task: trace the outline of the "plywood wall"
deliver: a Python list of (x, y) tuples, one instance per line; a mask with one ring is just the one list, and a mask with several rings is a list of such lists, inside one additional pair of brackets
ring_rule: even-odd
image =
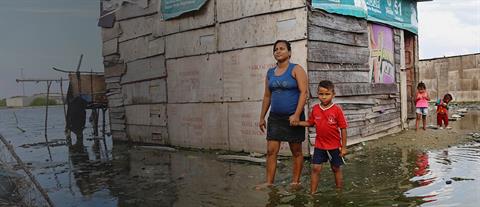
[(480, 54), (470, 54), (461, 56), (438, 58), (421, 60), (419, 65), (420, 67), (419, 76), (420, 74), (420, 80), (426, 83), (428, 90), (432, 98), (442, 98), (446, 93), (450, 93), (454, 97), (454, 101), (461, 102), (476, 102), (480, 101)]

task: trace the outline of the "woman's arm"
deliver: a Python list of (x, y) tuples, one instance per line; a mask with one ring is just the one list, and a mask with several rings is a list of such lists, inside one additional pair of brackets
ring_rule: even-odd
[(265, 118), (267, 111), (270, 106), (271, 100), (271, 93), (268, 86), (268, 80), (266, 76), (265, 78), (265, 83), (264, 96), (263, 98), (261, 112), (259, 122), (259, 127), (262, 132), (265, 132), (266, 126)]
[(295, 79), (296, 79), (299, 91), (300, 91), (300, 95), (298, 100), (297, 107), (295, 113), (291, 116), (289, 118), (291, 126), (292, 125), (296, 125), (300, 119), (300, 116), (304, 109), (304, 107), (306, 103), (308, 91), (308, 81), (307, 76), (304, 70), (300, 65), (296, 65), (296, 66), (293, 71)]

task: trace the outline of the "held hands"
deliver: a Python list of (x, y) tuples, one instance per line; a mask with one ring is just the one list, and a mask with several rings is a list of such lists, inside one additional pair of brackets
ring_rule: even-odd
[(300, 119), (298, 115), (293, 114), (293, 116), (292, 114), (289, 118), (290, 126), (298, 126), (300, 121)]

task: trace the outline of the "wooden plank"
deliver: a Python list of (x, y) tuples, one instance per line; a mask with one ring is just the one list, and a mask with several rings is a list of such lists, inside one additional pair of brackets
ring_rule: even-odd
[(371, 124), (361, 129), (361, 133), (362, 137), (370, 136), (371, 135), (384, 131), (386, 131), (394, 127), (400, 126), (401, 125), (401, 121), (400, 117), (399, 117), (392, 120), (386, 122), (382, 122), (377, 124)]
[[(105, 78), (116, 77), (122, 76), (125, 73), (126, 69), (125, 64), (118, 64), (107, 67), (104, 67), (105, 73), (104, 72)], [(107, 83), (107, 87), (108, 89), (108, 85)]]
[(125, 129), (125, 124), (113, 124), (112, 122), (111, 126), (111, 130), (114, 131), (124, 131)]
[(308, 38), (309, 40), (329, 42), (355, 46), (364, 47), (368, 47), (368, 32), (361, 33), (357, 33), (341, 31), (336, 30), (324, 27), (321, 27), (313, 25), (308, 25)]
[[(258, 101), (263, 99), (264, 88), (266, 72), (270, 68), (275, 66), (275, 61), (272, 54), (273, 46), (269, 44), (269, 46), (249, 48), (227, 52), (223, 53), (222, 57), (224, 101)], [(306, 41), (291, 42), (292, 50), (292, 57), (291, 62), (299, 64), (305, 69), (305, 63), (307, 50), (306, 46)]]
[(175, 146), (214, 149), (229, 149), (228, 138), (227, 104), (217, 103), (199, 103), (195, 104), (167, 104), (168, 126), (168, 130), (171, 138), (169, 143)]
[(118, 64), (123, 64), (124, 61), (121, 59), (119, 54), (114, 54), (112, 55), (104, 56), (103, 59), (103, 63), (104, 67), (111, 67)]
[(169, 103), (203, 102), (212, 102), (216, 101), (218, 102), (223, 100), (223, 91), (221, 54), (214, 54), (210, 55), (195, 56), (177, 59), (167, 60), (168, 76), (167, 78)]
[[(137, 0), (136, 2), (141, 3), (139, 4), (135, 4), (127, 2), (127, 3), (122, 6), (119, 10), (115, 12), (115, 16), (117, 21), (128, 19), (135, 17), (145, 16), (157, 13), (158, 12), (160, 7), (159, 6), (160, 0)], [(146, 8), (142, 5), (147, 5), (147, 7)]]
[(153, 16), (149, 16), (145, 17), (142, 17), (130, 19), (122, 21), (119, 21), (120, 26), (122, 30), (122, 32), (119, 38), (119, 42), (121, 42), (132, 39), (147, 35), (152, 33), (153, 20)]
[(165, 39), (166, 38), (163, 37), (159, 38), (153, 39), (149, 41), (148, 56), (154, 56), (162, 54), (166, 53), (165, 52)]
[(368, 64), (350, 64), (330, 63), (322, 63), (312, 62), (308, 62), (308, 70), (311, 71), (366, 71), (370, 71), (369, 66)]
[(168, 131), (167, 127), (159, 126), (155, 126), (133, 125), (126, 125), (126, 130), (130, 141), (142, 143), (163, 144), (167, 144), (168, 142)]
[(166, 104), (153, 104), (151, 105), (150, 106), (150, 125), (155, 126), (167, 126), (167, 111)]
[(114, 140), (123, 141), (127, 141), (128, 139), (126, 134), (125, 131), (112, 130), (111, 132), (112, 136), (113, 141)]
[(368, 72), (348, 71), (308, 71), (308, 75), (309, 83), (318, 83), (323, 80), (329, 80), (333, 82), (334, 83), (368, 83), (369, 81), (369, 76)]
[(367, 22), (365, 19), (357, 18), (349, 16), (333, 14), (318, 10), (313, 11), (309, 13), (309, 25), (313, 25), (332, 29), (340, 31), (359, 33), (367, 33)]
[(165, 103), (166, 101), (166, 83), (165, 79), (157, 79), (157, 80), (138, 82), (135, 83), (122, 85), (122, 91), (124, 99), (124, 103), (127, 105), (138, 104)]
[(105, 41), (102, 45), (102, 56), (105, 56), (118, 53), (118, 38), (113, 38), (113, 39)]
[(219, 47), (219, 51), (224, 51), (262, 45), (266, 45), (274, 43), (277, 39), (285, 39), (290, 41), (295, 40), (301, 40), (306, 38), (307, 28), (306, 26), (307, 22), (305, 9), (299, 9), (293, 10), (270, 14), (246, 18), (230, 22), (220, 24), (218, 28)]
[(187, 56), (203, 54), (215, 52), (217, 51), (217, 42), (215, 34), (216, 34), (214, 26), (206, 28), (195, 30), (179, 33), (174, 34), (166, 37), (166, 57), (167, 59)]
[(102, 41), (105, 42), (112, 39), (117, 38), (119, 37), (122, 32), (121, 27), (120, 29), (120, 24), (117, 22), (115, 22), (113, 27), (111, 28), (101, 28)]
[(368, 47), (359, 47), (334, 43), (326, 42), (308, 41), (308, 61), (315, 62), (327, 63), (356, 64), (366, 64), (369, 62), (370, 52)]
[(200, 10), (187, 13), (180, 16), (180, 17), (164, 21), (160, 18), (155, 21), (153, 30), (154, 30), (153, 36), (157, 37), (190, 30), (209, 26), (213, 26), (215, 23), (215, 1), (209, 0)]
[[(261, 132), (258, 127), (259, 116), (261, 109), (261, 100), (256, 102), (240, 102), (228, 103), (228, 134), (230, 146), (230, 150), (237, 151), (254, 152), (265, 153), (266, 149), (266, 134)], [(281, 146), (280, 154), (285, 155), (291, 155), (288, 144), (284, 143)], [(308, 154), (308, 143), (303, 141), (303, 149), (304, 154)]]
[(294, 8), (304, 7), (306, 3), (302, 0), (279, 1), (275, 0), (257, 0), (253, 1), (237, 0), (222, 0), (217, 2), (217, 18), (220, 23), (227, 21), (234, 20), (246, 17), (254, 16), (262, 14), (271, 13), (280, 11), (287, 10)]
[(111, 107), (120, 107), (124, 106), (123, 99), (113, 98), (106, 97), (108, 98), (108, 106)]
[(162, 54), (161, 56), (149, 57), (151, 58), (142, 59), (127, 63), (127, 69), (125, 74), (121, 80), (121, 84), (129, 83), (134, 82), (159, 78), (166, 77), (165, 58)]
[(125, 106), (126, 122), (126, 124), (131, 125), (149, 125), (150, 123), (150, 105), (146, 104), (142, 105), (131, 105)]
[[(360, 83), (336, 83), (335, 86), (336, 96), (356, 96), (363, 95), (384, 94), (395, 94), (399, 93), (397, 84), (380, 84)], [(310, 90), (311, 91), (316, 91), (317, 89), (317, 84), (309, 84)], [(312, 93), (313, 96), (316, 97), (316, 95)]]
[(143, 58), (148, 57), (148, 46), (149, 44), (148, 37), (140, 37), (138, 38), (119, 43), (119, 49), (120, 55), (122, 60), (127, 63), (135, 60)]

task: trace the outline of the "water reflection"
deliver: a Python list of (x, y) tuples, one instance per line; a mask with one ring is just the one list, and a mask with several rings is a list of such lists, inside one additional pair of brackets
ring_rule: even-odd
[[(45, 161), (48, 156), (45, 147), (22, 148), (17, 146), (43, 141), (42, 127), (37, 125), (33, 115), (34, 109), (17, 110), (19, 122), (27, 131), (23, 133), (15, 129), (9, 110), (0, 110), (0, 132), (10, 139), (24, 161), (31, 164), (32, 171), (58, 206), (263, 206), (419, 206), (467, 206), (480, 202), (480, 161), (480, 143), (474, 143), (436, 151), (428, 151), (396, 147), (392, 145), (377, 147), (373, 144), (367, 143), (367, 147), (352, 152), (347, 158), (347, 164), (344, 168), (344, 178), (345, 186), (342, 192), (336, 191), (333, 176), (328, 170), (322, 171), (318, 194), (309, 196), (310, 170), (309, 161), (306, 161), (301, 181), (302, 189), (292, 189), (289, 185), (291, 177), (291, 162), (285, 160), (280, 163), (276, 177), (277, 182), (274, 187), (260, 191), (254, 190), (255, 185), (264, 181), (265, 169), (262, 165), (240, 162), (228, 162), (217, 159), (222, 152), (189, 151), (181, 150), (174, 152), (128, 146), (118, 143), (112, 144), (110, 140), (91, 136), (86, 129), (85, 139), (72, 140), (75, 144), (52, 147), (52, 155), (55, 162)], [(453, 127), (465, 127), (479, 131), (477, 127), (466, 122), (478, 123), (478, 112), (470, 111), (463, 119), (452, 124)], [(52, 125), (49, 131), (53, 139), (63, 139), (63, 128)], [(52, 108), (59, 113), (52, 115), (52, 123), (62, 124), (63, 112), (59, 109)]]

